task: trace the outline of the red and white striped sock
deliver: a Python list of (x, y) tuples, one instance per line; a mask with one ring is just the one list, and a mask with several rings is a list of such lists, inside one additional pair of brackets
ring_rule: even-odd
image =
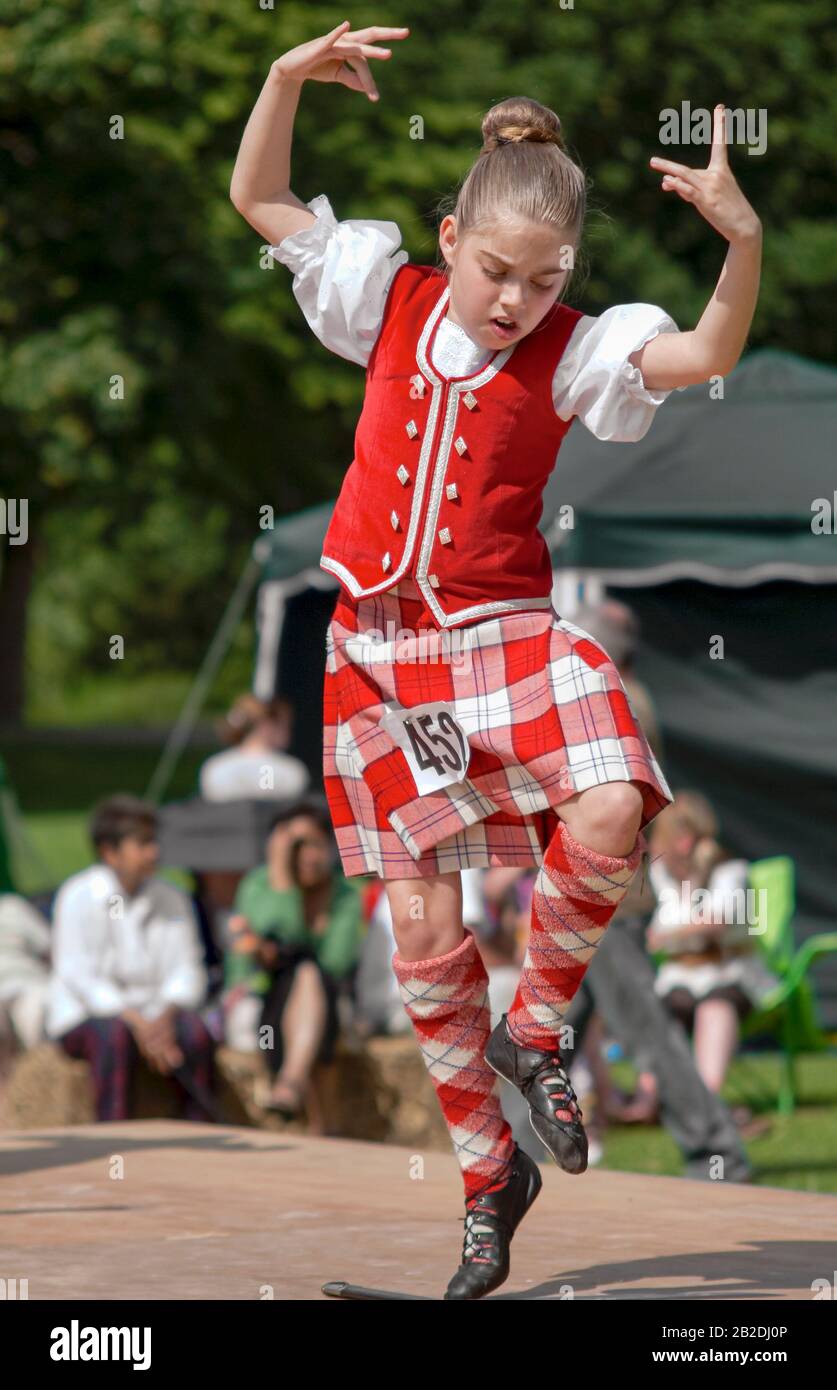
[(519, 984), (506, 1018), (510, 1033), (517, 1044), (545, 1051), (563, 1051), (572, 1045), (561, 1033), (565, 1015), (609, 923), (640, 864), (647, 843), (643, 831), (638, 832), (636, 843), (628, 856), (607, 855), (580, 844), (569, 831), (561, 820), (546, 850), (534, 884), (530, 932)]
[(404, 961), (396, 951), (391, 960), (406, 1010), (413, 1026), (462, 1170), (467, 1201), (481, 1192), (497, 1190), (508, 1181), (514, 1149), (513, 1133), (503, 1115), (499, 1097), (500, 1079), (483, 1057), (491, 1029), (488, 993), (488, 976), (473, 933), (466, 926), (464, 939), (457, 948), (440, 956), (418, 961)]

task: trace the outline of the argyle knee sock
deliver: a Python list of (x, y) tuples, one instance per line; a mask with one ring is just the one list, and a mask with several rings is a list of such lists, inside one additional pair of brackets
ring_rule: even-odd
[(561, 820), (547, 848), (534, 884), (529, 938), (518, 987), (507, 1015), (508, 1028), (515, 1043), (545, 1051), (569, 1052), (571, 1046), (561, 1035), (564, 1017), (611, 919), (638, 868), (648, 842), (641, 830), (632, 851), (626, 856), (609, 856), (578, 843)]
[(391, 961), (405, 1008), (412, 1022), (428, 1072), (434, 1085), (463, 1175), (466, 1198), (502, 1187), (509, 1178), (514, 1150), (513, 1134), (503, 1115), (499, 1097), (500, 1079), (483, 1057), (491, 1028), (488, 995), (488, 976), (472, 932), (466, 927), (464, 939), (457, 948), (440, 956), (418, 961), (403, 961), (397, 951)]

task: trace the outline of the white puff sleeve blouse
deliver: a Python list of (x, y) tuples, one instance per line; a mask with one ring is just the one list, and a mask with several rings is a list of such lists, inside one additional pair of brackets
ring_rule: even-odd
[[(381, 327), (389, 288), (396, 272), (410, 257), (400, 248), (401, 232), (394, 222), (353, 219), (337, 222), (327, 196), (322, 193), (306, 204), (318, 221), (267, 250), (294, 273), (293, 292), (308, 323), (322, 344), (339, 355), (366, 367)], [(678, 333), (678, 327), (664, 310), (648, 303), (617, 305), (596, 316), (583, 316), (577, 323), (553, 378), (553, 399), (557, 415), (566, 421), (576, 415), (590, 432), (600, 440), (637, 441), (648, 432), (658, 406), (672, 393), (668, 390), (651, 392), (645, 388), (640, 370), (627, 359), (658, 333)], [(491, 355), (447, 317), (441, 319), (434, 344), (434, 365), (440, 354), (445, 374), (469, 374)]]
[(388, 290), (396, 271), (409, 260), (407, 250), (400, 250), (401, 232), (394, 222), (349, 219), (338, 223), (326, 194), (314, 198), (306, 205), (318, 218), (313, 225), (283, 239), (279, 245), (267, 248), (270, 254), (294, 273), (293, 292), (310, 326), (323, 345), (342, 357), (366, 367), (381, 327)]

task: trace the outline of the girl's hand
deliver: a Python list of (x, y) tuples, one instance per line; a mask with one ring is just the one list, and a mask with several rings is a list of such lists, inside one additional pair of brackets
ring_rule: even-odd
[(349, 31), (349, 21), (344, 21), (329, 33), (290, 50), (273, 64), (274, 71), (281, 77), (300, 83), (308, 79), (324, 82), (338, 82), (354, 90), (366, 92), (370, 100), (376, 101), (380, 98), (368, 64), (369, 58), (390, 58), (391, 49), (373, 46), (375, 40), (407, 37), (409, 28), (388, 28), (373, 26), (354, 32)]
[(686, 201), (694, 204), (703, 217), (723, 236), (730, 242), (750, 237), (759, 232), (761, 227), (760, 220), (740, 189), (729, 166), (725, 136), (726, 111), (723, 104), (717, 104), (714, 110), (712, 144), (709, 163), (707, 169), (693, 169), (688, 166), (655, 156), (650, 159), (650, 164), (664, 173), (662, 188), (667, 191), (674, 190)]

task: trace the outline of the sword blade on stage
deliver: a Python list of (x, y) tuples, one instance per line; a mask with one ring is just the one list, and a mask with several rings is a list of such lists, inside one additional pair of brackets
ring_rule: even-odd
[(214, 1096), (194, 1075), (190, 1068), (185, 1063), (173, 1068), (171, 1074), (178, 1080), (194, 1101), (200, 1105), (212, 1119), (213, 1123), (225, 1124), (226, 1121)]

